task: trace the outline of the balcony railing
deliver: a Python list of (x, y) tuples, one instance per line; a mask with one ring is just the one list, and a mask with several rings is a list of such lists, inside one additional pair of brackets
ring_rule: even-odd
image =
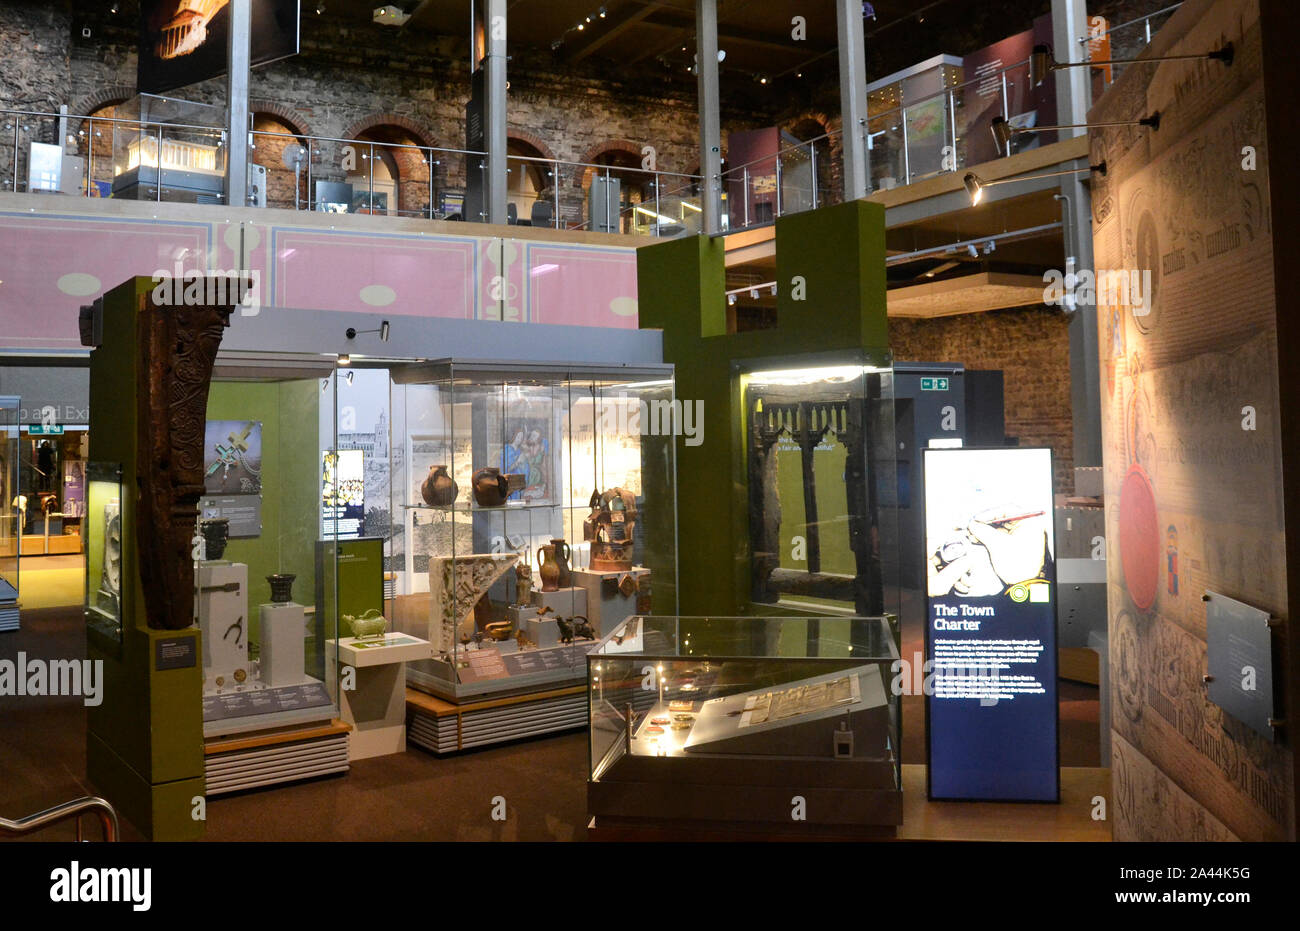
[[(217, 126), (0, 109), (0, 189), (15, 191), (55, 190), (92, 197), (112, 196), (148, 200), (223, 204), (227, 131)], [(487, 154), (481, 151), (256, 130), (249, 133), (250, 205), (291, 209), (479, 222), (487, 218), (475, 196), (486, 186)], [(1025, 60), (898, 107), (872, 113), (860, 130), (869, 152), (871, 191), (885, 190), (966, 168), (1055, 140), (1051, 133), (1021, 134), (1000, 151), (988, 129), (995, 115), (1027, 128), (1038, 118)], [(638, 167), (510, 155), (506, 158), (508, 223), (528, 226), (668, 237), (701, 231), (703, 177)], [(712, 183), (720, 187), (724, 232), (762, 225), (782, 216), (842, 201), (838, 159), (840, 132), (835, 130), (742, 165), (727, 166)], [(1151, 37), (1152, 25), (1181, 5), (1176, 4), (1108, 29), (1106, 34)]]

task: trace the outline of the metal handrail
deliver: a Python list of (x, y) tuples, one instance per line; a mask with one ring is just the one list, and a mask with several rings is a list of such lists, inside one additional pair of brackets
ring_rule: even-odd
[[(1077, 41), (1081, 45), (1093, 40), (1103, 37), (1122, 29), (1141, 23), (1149, 23), (1151, 19), (1179, 8), (1183, 2), (1179, 2), (1137, 18), (1111, 27), (1103, 32), (1097, 34), (1080, 37)], [(1151, 38), (1148, 32), (1145, 40), (1149, 43)]]
[(81, 815), (87, 811), (94, 811), (100, 820), (106, 842), (117, 842), (119, 835), (119, 823), (117, 813), (111, 804), (101, 797), (88, 796), (67, 802), (17, 820), (0, 818), (0, 832), (16, 835), (23, 835), (35, 832), (51, 825), (71, 819), (76, 822), (76, 842), (83, 841)]

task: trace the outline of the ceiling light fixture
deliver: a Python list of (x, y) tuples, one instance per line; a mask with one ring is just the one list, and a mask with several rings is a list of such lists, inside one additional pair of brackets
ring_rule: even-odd
[(1088, 60), (1077, 62), (1058, 62), (1054, 60), (1051, 47), (1044, 44), (1035, 45), (1031, 54), (1029, 76), (1031, 86), (1039, 86), (1051, 72), (1068, 68), (1089, 66), (1098, 67), (1106, 65), (1204, 59), (1221, 61), (1225, 66), (1232, 66), (1235, 54), (1233, 42), (1228, 42), (1216, 50), (1207, 53), (1172, 55), (1122, 59)]
[[(963, 183), (970, 198), (972, 207), (978, 205), (982, 200), (985, 189), (992, 186), (1009, 183), (1088, 172), (1096, 172), (1105, 176), (1107, 170), (1106, 161), (1084, 168), (1070, 169), (1023, 176), (1016, 176), (988, 181), (981, 180), (974, 172), (968, 172), (963, 179)], [(985, 249), (986, 254), (993, 251), (991, 240)], [(970, 251), (974, 254), (974, 246), (969, 246)]]

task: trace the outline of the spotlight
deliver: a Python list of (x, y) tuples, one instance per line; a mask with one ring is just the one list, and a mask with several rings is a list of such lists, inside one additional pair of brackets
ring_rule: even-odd
[(750, 298), (756, 301), (759, 299), (759, 295), (757, 289), (750, 289)]
[(114, 2), (111, 6), (109, 12), (114, 15), (118, 14), (120, 10), (120, 3)]
[(607, 12), (605, 6), (601, 6), (599, 10), (599, 18), (606, 18)]
[(985, 245), (983, 251), (984, 255), (989, 255), (996, 251), (996, 242), (990, 239)]
[(775, 297), (777, 296), (777, 283), (772, 283), (770, 291), (772, 296)]
[(342, 366), (350, 365), (351, 361), (349, 354), (343, 354), (338, 357), (338, 364)]
[(323, 15), (325, 11), (325, 3), (317, 3), (315, 9), (316, 15)]
[(576, 28), (580, 31), (583, 31), (585, 28), (585, 24), (581, 23), (579, 23)]
[[(1106, 161), (1084, 168), (1059, 170), (1032, 175), (1016, 176), (989, 181), (984, 181), (972, 172), (968, 172), (962, 180), (971, 200), (972, 207), (978, 205), (982, 199), (985, 188), (1005, 183), (1089, 172), (1105, 175), (1107, 171)], [(985, 255), (995, 250), (995, 244), (990, 240), (985, 246)], [(967, 247), (974, 254), (974, 245)]]
[(978, 258), (979, 254), (977, 249), (974, 244), (967, 244), (967, 250), (968, 254), (973, 258)]
[(869, 19), (873, 21), (877, 20), (877, 15), (872, 3), (868, 2), (863, 2), (862, 7), (862, 12), (864, 19)]
[(1155, 111), (1149, 116), (1135, 120), (1101, 121), (1077, 124), (1045, 125), (1026, 127), (1017, 127), (1008, 122), (1004, 117), (998, 116), (993, 118), (990, 129), (1000, 151), (1005, 148), (1013, 136), (1018, 134), (1056, 131), (1066, 129), (1086, 129), (1115, 126), (1142, 125), (1158, 131), (1161, 118), (1159, 111)]
[(720, 49), (717, 54), (717, 59), (719, 63), (722, 63), (725, 59), (728, 53), (724, 50)]
[(1029, 74), (1030, 86), (1037, 86), (1053, 71), (1067, 68), (1137, 63), (1144, 63), (1196, 59), (1218, 60), (1227, 67), (1233, 64), (1235, 53), (1234, 44), (1229, 42), (1215, 50), (1205, 53), (1147, 57), (1123, 59), (1087, 60), (1076, 62), (1058, 62), (1054, 60), (1051, 47), (1044, 44), (1035, 45), (1031, 54)]
[(728, 304), (734, 306), (737, 301), (737, 296), (734, 294), (728, 294), (727, 297)]

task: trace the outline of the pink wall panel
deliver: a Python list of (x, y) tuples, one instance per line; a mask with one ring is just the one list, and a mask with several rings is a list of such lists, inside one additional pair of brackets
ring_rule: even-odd
[[(79, 347), (77, 309), (132, 276), (183, 270), (236, 271), (242, 247), (245, 270), (260, 274), (262, 306), (439, 317), (624, 328), (637, 327), (635, 249), (483, 237), (339, 230), (251, 221), (229, 222), (215, 209), (212, 220), (155, 219), (145, 205), (136, 213), (136, 204), (116, 204), (117, 217), (86, 215), (95, 205), (51, 198), (48, 212), (0, 210), (0, 349), (73, 349)], [(312, 223), (317, 217), (305, 214), (300, 222)]]
[(601, 247), (527, 244), (526, 259), (529, 275), (529, 322), (625, 328), (637, 328), (637, 305), (636, 258), (634, 250)]
[(79, 347), (78, 309), (133, 275), (150, 275), (163, 268), (171, 271), (179, 258), (185, 271), (205, 266), (211, 228), (209, 224), (112, 219), (102, 220), (90, 217), (0, 213), (0, 347), (62, 349)]
[(474, 317), (476, 241), (470, 238), (368, 235), (295, 229), (274, 229), (273, 234), (274, 267), (273, 302), (276, 306), (324, 310), (388, 312), (397, 315), (415, 315), (466, 319)]

